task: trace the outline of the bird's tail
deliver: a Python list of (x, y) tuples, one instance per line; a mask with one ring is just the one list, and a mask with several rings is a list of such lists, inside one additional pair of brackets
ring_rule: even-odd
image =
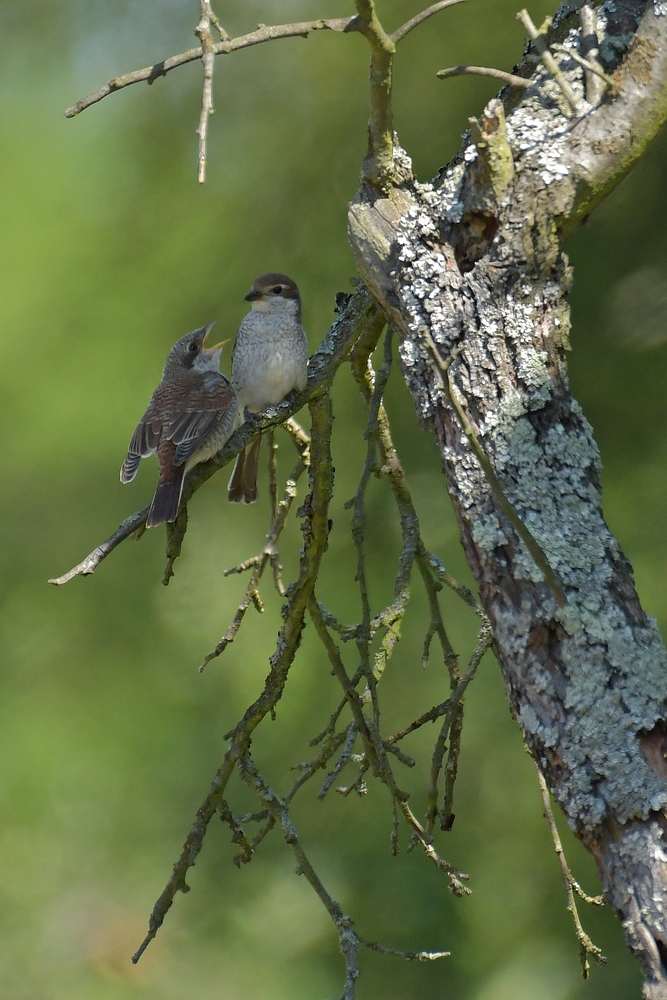
[(262, 437), (258, 437), (238, 455), (231, 478), (228, 485), (228, 501), (235, 503), (242, 502), (247, 504), (257, 501), (257, 481), (259, 458)]
[(182, 466), (174, 470), (178, 474), (175, 479), (159, 482), (149, 512), (146, 523), (147, 529), (163, 523), (176, 520), (179, 508), (183, 487), (185, 470)]

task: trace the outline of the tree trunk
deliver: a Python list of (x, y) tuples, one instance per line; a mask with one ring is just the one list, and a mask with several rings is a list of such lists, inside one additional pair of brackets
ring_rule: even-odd
[[(602, 517), (599, 455), (590, 427), (569, 390), (565, 357), (568, 348), (570, 267), (560, 245), (643, 153), (667, 115), (667, 13), (664, 4), (617, 0), (606, 16), (608, 36), (634, 38), (614, 76), (618, 94), (575, 120), (546, 70), (518, 101), (510, 88), (488, 106), (461, 154), (430, 184), (407, 183), (382, 195), (365, 186), (349, 209), (350, 239), (361, 275), (401, 336), (401, 366), (422, 423), (435, 433), (467, 556), (490, 619), (512, 710), (573, 830), (596, 858), (604, 889), (646, 974), (645, 998), (667, 998), (667, 656), (655, 624), (640, 608), (631, 569)], [(577, 47), (581, 34), (575, 3), (567, 3), (556, 18), (550, 38)], [(583, 70), (572, 61), (567, 80), (583, 96)]]

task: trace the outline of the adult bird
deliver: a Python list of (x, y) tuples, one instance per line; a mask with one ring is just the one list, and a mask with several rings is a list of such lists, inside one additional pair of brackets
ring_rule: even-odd
[(192, 467), (214, 455), (226, 442), (235, 428), (238, 417), (238, 403), (231, 383), (219, 370), (220, 357), (227, 340), (210, 348), (204, 347), (206, 336), (214, 324), (210, 324), (182, 337), (169, 352), (162, 377), (133, 435), (120, 472), (121, 483), (129, 483), (135, 478), (141, 459), (156, 453), (159, 467), (159, 480), (146, 523), (148, 528), (177, 519), (185, 475)]
[[(306, 387), (308, 355), (307, 336), (301, 325), (301, 300), (299, 290), (295, 282), (285, 274), (272, 272), (258, 276), (244, 299), (252, 304), (251, 310), (244, 318), (237, 333), (232, 357), (232, 380), (241, 413), (246, 409), (254, 414), (267, 406), (280, 403), (291, 390), (301, 391)], [(228, 499), (232, 502), (253, 503), (257, 498), (257, 475), (261, 436), (239, 453), (228, 487)]]

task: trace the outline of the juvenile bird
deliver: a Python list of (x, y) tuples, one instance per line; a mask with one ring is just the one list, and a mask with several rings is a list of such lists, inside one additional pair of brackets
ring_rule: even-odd
[[(282, 273), (267, 273), (258, 277), (245, 297), (252, 305), (251, 311), (244, 318), (237, 333), (232, 360), (232, 382), (237, 395), (240, 413), (246, 408), (251, 412), (256, 412), (268, 405), (280, 403), (293, 388), (299, 391), (305, 389), (307, 377), (308, 348), (307, 337), (301, 325), (301, 300), (298, 287), (292, 279)], [(228, 499), (232, 502), (253, 503), (257, 498), (257, 473), (261, 438), (257, 438), (238, 456), (228, 488)]]
[(120, 474), (121, 483), (129, 483), (135, 478), (141, 459), (157, 452), (159, 467), (159, 480), (146, 523), (148, 527), (175, 520), (179, 509), (185, 474), (195, 465), (209, 458), (223, 446), (233, 431), (238, 417), (238, 406), (235, 393), (229, 381), (219, 370), (220, 355), (227, 340), (211, 348), (203, 347), (206, 336), (214, 324), (212, 323), (181, 338), (169, 352), (161, 381), (133, 435)]

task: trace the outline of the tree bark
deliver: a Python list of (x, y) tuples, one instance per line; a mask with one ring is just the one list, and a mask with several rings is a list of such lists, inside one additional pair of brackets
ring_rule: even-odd
[[(536, 86), (519, 94), (505, 87), (503, 102), (491, 101), (462, 151), (431, 184), (406, 183), (382, 195), (366, 184), (349, 210), (349, 236), (361, 275), (401, 337), (401, 365), (421, 422), (435, 433), (467, 556), (489, 616), (512, 711), (571, 826), (596, 859), (606, 896), (623, 924), (628, 944), (644, 968), (646, 1000), (667, 998), (667, 659), (656, 625), (641, 609), (629, 565), (603, 519), (599, 454), (590, 427), (569, 388), (565, 358), (568, 347), (570, 268), (560, 243), (618, 183), (645, 150), (667, 116), (667, 4), (618, 0), (597, 12), (607, 35), (630, 44), (614, 76), (617, 92), (575, 121), (546, 70), (538, 72)], [(576, 47), (582, 34), (575, 3), (561, 5), (550, 38)], [(583, 69), (561, 60), (571, 86), (583, 101)], [(534, 69), (527, 64), (517, 71), (527, 77)]]

